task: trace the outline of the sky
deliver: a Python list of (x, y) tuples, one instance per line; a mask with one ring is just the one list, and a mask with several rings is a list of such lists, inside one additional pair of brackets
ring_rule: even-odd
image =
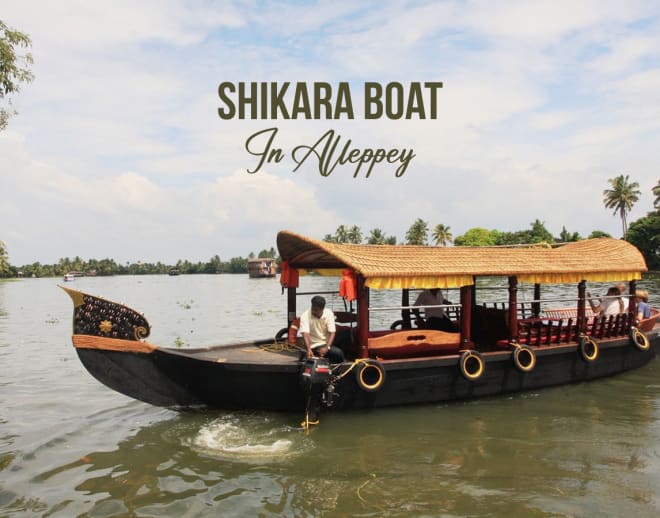
[[(366, 236), (375, 227), (403, 243), (407, 229), (420, 217), (432, 227), (444, 223), (456, 237), (474, 226), (509, 231), (525, 230), (537, 218), (557, 237), (564, 227), (585, 237), (597, 229), (621, 237), (621, 220), (602, 204), (609, 179), (624, 173), (639, 184), (642, 196), (628, 217), (631, 222), (653, 209), (652, 189), (660, 177), (660, 4), (656, 1), (408, 1), (246, 2), (157, 0), (100, 2), (3, 0), (0, 20), (31, 37), (34, 80), (11, 99), (18, 113), (0, 135), (0, 239), (6, 244), (11, 265), (52, 264), (64, 257), (138, 262), (206, 261), (217, 254), (224, 261), (275, 246), (277, 232), (285, 228), (319, 240), (342, 225), (358, 225)], [(221, 118), (229, 104), (219, 96), (219, 84), (275, 83), (278, 88), (289, 82), (282, 102), (291, 116), (297, 84), (307, 88), (314, 109), (314, 83), (330, 84), (331, 115), (347, 101), (338, 96), (341, 84), (347, 84), (354, 115), (308, 119), (300, 109), (296, 118), (284, 119), (281, 112)], [(366, 118), (365, 83), (375, 83), (395, 94), (398, 82), (405, 106), (413, 100), (411, 117)], [(344, 147), (358, 156), (381, 149), (388, 156), (413, 155), (402, 172), (400, 162), (375, 164), (367, 178), (365, 166), (341, 162), (326, 176), (321, 174), (318, 155), (334, 161)], [(443, 82), (435, 92), (436, 114), (431, 116), (432, 92), (411, 96), (415, 83)], [(331, 129), (338, 142), (333, 158), (322, 154), (322, 137)], [(268, 135), (273, 135), (271, 159), (254, 172)], [(308, 147), (316, 151), (298, 164)], [(269, 94), (257, 102), (274, 103)], [(228, 100), (239, 104), (237, 91)]]

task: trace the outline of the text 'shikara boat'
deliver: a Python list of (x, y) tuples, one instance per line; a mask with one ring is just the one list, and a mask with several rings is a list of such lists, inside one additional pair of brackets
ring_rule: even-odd
[[(475, 398), (594, 379), (641, 367), (660, 351), (660, 328), (656, 309), (650, 319), (637, 322), (635, 296), (629, 298), (629, 312), (610, 316), (590, 315), (586, 303), (586, 282), (627, 282), (632, 295), (646, 265), (638, 249), (624, 241), (606, 238), (579, 241), (556, 248), (445, 247), (335, 244), (310, 239), (284, 230), (278, 234), (277, 243), (282, 262), (282, 283), (286, 290), (288, 325), (277, 334), (275, 341), (291, 342), (289, 347), (273, 347), (273, 337), (252, 342), (191, 349), (166, 348), (146, 342), (150, 326), (142, 315), (127, 307), (66, 288), (74, 303), (73, 343), (83, 364), (96, 379), (123, 394), (151, 404), (178, 408), (195, 407), (300, 411), (324, 405), (336, 410), (359, 409)], [(298, 274), (309, 271), (341, 276), (340, 293), (356, 303), (336, 317), (350, 335), (345, 363), (329, 366), (325, 360), (305, 359), (295, 329), (286, 330), (309, 304), (310, 292), (298, 306)], [(460, 302), (445, 307), (453, 319), (454, 332), (415, 328), (411, 319), (410, 290), (425, 288), (459, 288)], [(507, 303), (497, 308), (476, 304), (479, 277), (502, 277), (508, 289)], [(576, 294), (573, 308), (558, 310), (544, 309), (548, 301), (542, 299), (541, 285), (575, 283)], [(401, 306), (376, 308), (369, 303), (371, 290), (398, 290), (401, 294)], [(381, 312), (393, 315), (390, 328), (372, 330), (369, 317)], [(522, 303), (517, 300), (518, 282), (534, 285), (534, 301)]]

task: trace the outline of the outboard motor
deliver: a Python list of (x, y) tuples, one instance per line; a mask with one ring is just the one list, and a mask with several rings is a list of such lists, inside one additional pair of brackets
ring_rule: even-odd
[(301, 380), (303, 386), (310, 387), (317, 385), (323, 385), (328, 382), (331, 373), (329, 361), (325, 358), (308, 358), (303, 364), (303, 370), (301, 376)]
[(315, 425), (319, 423), (319, 417), (322, 406), (329, 407), (333, 404), (336, 394), (334, 391), (334, 381), (332, 375), (329, 361), (325, 358), (309, 358), (303, 362), (303, 368), (301, 374), (301, 384), (303, 388), (306, 400), (306, 417), (302, 424), (303, 428), (308, 429), (310, 425)]

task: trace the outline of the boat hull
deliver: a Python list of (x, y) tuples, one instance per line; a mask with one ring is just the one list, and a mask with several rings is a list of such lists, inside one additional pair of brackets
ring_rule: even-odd
[[(80, 360), (94, 377), (109, 387), (128, 396), (154, 405), (175, 408), (211, 408), (233, 410), (303, 411), (307, 401), (301, 383), (302, 363), (297, 355), (285, 356), (282, 361), (268, 362), (233, 361), (229, 358), (236, 346), (226, 347), (227, 358), (222, 357), (223, 348), (207, 348), (203, 358), (196, 353), (155, 347), (144, 351), (122, 351), (103, 347), (104, 338), (94, 338), (94, 347), (76, 347)], [(358, 382), (356, 364), (345, 364), (336, 371), (342, 375), (336, 384), (337, 397), (332, 408), (339, 410), (353, 410), (402, 405), (463, 400), (538, 389), (550, 386), (581, 382), (614, 375), (642, 367), (660, 353), (660, 325), (647, 333), (650, 344), (649, 350), (640, 350), (628, 338), (610, 339), (599, 344), (599, 352), (595, 361), (585, 361), (574, 344), (540, 347), (535, 349), (537, 363), (531, 372), (522, 372), (514, 365), (510, 351), (482, 353), (485, 367), (482, 376), (470, 381), (460, 372), (460, 355), (440, 357), (380, 361), (386, 377), (379, 390), (367, 391)], [(259, 348), (254, 344), (242, 346), (244, 351), (247, 347)]]

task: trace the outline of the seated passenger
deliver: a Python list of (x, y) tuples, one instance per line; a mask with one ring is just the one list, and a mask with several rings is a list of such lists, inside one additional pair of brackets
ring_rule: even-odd
[(648, 291), (645, 289), (637, 289), (635, 294), (637, 303), (637, 319), (642, 320), (651, 317), (651, 309), (648, 303)]
[[(426, 329), (432, 329), (452, 332), (456, 331), (454, 324), (447, 316), (443, 307), (424, 307), (424, 317), (423, 319), (418, 308), (413, 308), (412, 311), (416, 318), (418, 327)], [(422, 291), (417, 298), (414, 304), (416, 306), (436, 306), (445, 304), (446, 302), (440, 289), (435, 288)]]
[(590, 293), (587, 293), (587, 299), (592, 310), (595, 315), (603, 316), (616, 315), (625, 311), (623, 300), (620, 296), (621, 294), (618, 288), (613, 286), (609, 288), (605, 297), (598, 305), (594, 304)]
[(630, 297), (626, 296), (627, 290), (627, 285), (624, 283), (618, 283), (616, 286), (618, 289), (621, 296), (621, 299), (623, 303), (623, 310), (622, 312), (626, 313), (628, 312)]

